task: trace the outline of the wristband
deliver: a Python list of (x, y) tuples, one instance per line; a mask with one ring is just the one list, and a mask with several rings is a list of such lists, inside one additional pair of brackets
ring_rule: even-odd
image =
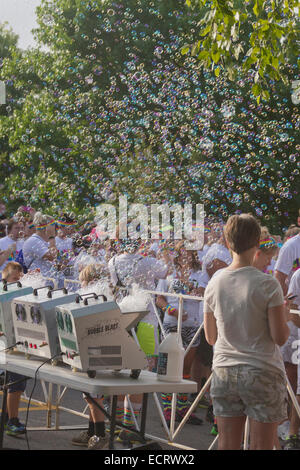
[(168, 304), (165, 310), (166, 313), (171, 316), (175, 316), (176, 309), (170, 305)]

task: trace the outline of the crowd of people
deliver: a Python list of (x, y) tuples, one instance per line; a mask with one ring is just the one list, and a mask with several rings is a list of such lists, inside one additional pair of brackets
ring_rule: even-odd
[[(61, 288), (66, 281), (78, 281), (78, 285), (69, 283), (73, 289), (102, 284), (108, 285), (112, 296), (127, 295), (124, 289), (136, 284), (142, 289), (156, 291), (155, 304), (149, 303), (148, 314), (138, 326), (136, 333), (140, 346), (148, 357), (148, 370), (156, 371), (161, 331), (156, 313), (158, 312), (165, 333), (176, 331), (178, 326), (179, 305), (174, 293), (202, 297), (204, 301), (184, 299), (181, 332), (183, 347), (187, 348), (203, 321), (204, 328), (193, 343), (184, 360), (183, 377), (196, 380), (199, 391), (213, 371), (211, 389), (201, 402), (207, 408), (207, 419), (213, 422), (212, 434), (219, 434), (219, 449), (240, 449), (246, 415), (250, 420), (250, 445), (252, 449), (282, 448), (278, 438), (278, 426), (288, 422), (290, 427), (283, 445), (287, 450), (300, 448), (299, 430), (300, 422), (294, 407), (290, 406), (287, 414), (286, 376), (300, 402), (300, 369), (295, 352), (300, 327), (299, 316), (290, 313), (290, 307), (300, 309), (300, 227), (292, 224), (283, 236), (270, 234), (267, 227), (261, 227), (254, 217), (246, 214), (234, 215), (225, 224), (206, 218), (203, 248), (198, 251), (186, 249), (183, 240), (164, 240), (162, 232), (159, 240), (101, 239), (95, 223), (87, 223), (79, 228), (73, 214), (59, 214), (55, 218), (25, 206), (19, 208), (14, 217), (3, 221), (0, 227), (0, 269), (1, 277), (9, 282), (33, 275), (54, 279)], [(89, 428), (73, 439), (72, 443), (96, 449), (104, 448), (108, 441), (105, 435), (104, 415), (94, 403), (103, 404), (103, 397), (86, 397), (90, 410)], [(120, 396), (117, 407), (117, 420), (127, 426), (118, 435), (118, 440), (135, 441), (134, 418), (126, 397)], [(16, 435), (25, 431), (18, 418), (17, 405), (22, 389), (12, 389), (10, 398), (12, 405), (8, 405), (10, 435)], [(186, 394), (177, 394), (176, 422), (182, 420), (190, 408), (191, 397)], [(162, 406), (166, 422), (170, 425), (172, 394), (162, 394)], [(141, 409), (141, 396), (132, 396), (131, 401), (134, 415), (137, 420)], [(193, 412), (187, 422), (192, 425), (202, 425), (202, 420)]]

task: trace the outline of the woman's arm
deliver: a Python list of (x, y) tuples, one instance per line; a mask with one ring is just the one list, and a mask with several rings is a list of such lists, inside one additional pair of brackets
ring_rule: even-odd
[(268, 310), (268, 318), (271, 336), (275, 344), (280, 345), (278, 346), (283, 346), (287, 340), (289, 336), (290, 332), (287, 322), (290, 318), (285, 305), (279, 305), (281, 306), (271, 307)]
[(287, 276), (288, 278), (287, 274), (281, 272), (277, 270), (275, 270), (275, 277), (279, 282), (282, 288), (284, 295), (286, 295), (288, 290), (288, 287), (286, 283)]
[(216, 343), (218, 335), (216, 320), (213, 313), (211, 312), (208, 312), (204, 313), (204, 326), (205, 336), (207, 341), (210, 345), (214, 345)]
[[(296, 314), (290, 313), (291, 317), (291, 321), (299, 328), (300, 328), (300, 315)], [(290, 308), (294, 310), (300, 310), (296, 304), (292, 304)]]

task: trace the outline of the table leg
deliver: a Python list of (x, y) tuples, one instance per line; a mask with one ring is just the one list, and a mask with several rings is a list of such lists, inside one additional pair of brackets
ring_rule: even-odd
[(3, 449), (4, 429), (5, 419), (7, 407), (7, 395), (8, 391), (6, 386), (7, 380), (7, 371), (5, 371), (4, 377), (4, 381), (2, 403), (2, 410), (0, 424), (0, 449)]
[(112, 398), (111, 414), (110, 427), (110, 428), (109, 449), (113, 450), (114, 448), (114, 437), (116, 420), (117, 400), (118, 396), (116, 395), (115, 394)]
[(59, 421), (60, 403), (60, 394), (61, 386), (59, 385), (57, 385), (57, 390), (56, 407), (56, 411), (55, 415), (56, 419), (56, 426), (55, 426), (58, 431), (59, 427)]
[(51, 424), (52, 410), (52, 398), (53, 384), (51, 383), (49, 383), (48, 396), (48, 403), (47, 420), (47, 427), (50, 428), (51, 428)]
[(143, 396), (142, 408), (141, 423), (140, 434), (142, 439), (145, 440), (145, 430), (147, 414), (148, 395), (148, 393), (144, 393)]

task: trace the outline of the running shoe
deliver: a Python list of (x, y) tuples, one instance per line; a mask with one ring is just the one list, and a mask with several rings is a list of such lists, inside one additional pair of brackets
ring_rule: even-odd
[(6, 425), (6, 434), (10, 436), (18, 436), (24, 434), (26, 431), (25, 426), (20, 422), (18, 418), (14, 418), (13, 420), (9, 420)]
[(103, 436), (97, 436), (95, 435), (91, 437), (90, 438), (88, 442), (88, 449), (91, 450), (100, 450), (107, 449), (109, 445), (109, 437), (107, 436), (101, 437)]
[(74, 437), (71, 442), (72, 442), (72, 444), (77, 446), (88, 447), (88, 444), (89, 440), (91, 437), (88, 431), (82, 431), (79, 435)]
[(117, 438), (116, 441), (119, 442), (123, 443), (123, 445), (130, 444), (134, 444), (143, 443), (145, 442), (143, 438), (137, 433), (139, 432), (135, 432), (132, 430), (128, 429), (122, 429)]
[(218, 435), (218, 428), (216, 422), (215, 425), (214, 423), (210, 432), (211, 435), (216, 436)]
[(284, 450), (300, 450), (300, 440), (297, 435), (290, 435), (286, 441), (283, 447)]

